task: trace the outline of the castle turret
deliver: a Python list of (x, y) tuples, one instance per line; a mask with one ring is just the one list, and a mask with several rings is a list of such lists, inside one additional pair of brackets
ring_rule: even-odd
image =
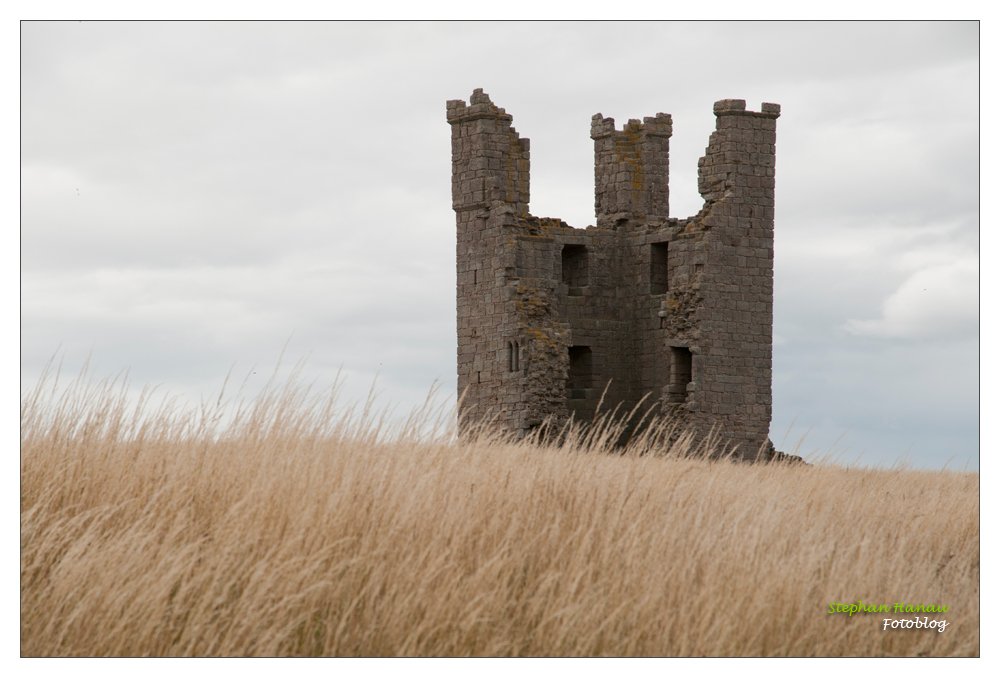
[(705, 201), (704, 270), (697, 279), (702, 297), (700, 355), (695, 356), (694, 369), (700, 374), (699, 395), (688, 404), (703, 427), (716, 422), (726, 443), (739, 444), (744, 455), (753, 456), (767, 439), (772, 410), (772, 371), (775, 146), (776, 122), (781, 110), (777, 104), (763, 103), (759, 112), (746, 110), (745, 100), (728, 99), (715, 102), (716, 131), (712, 133), (705, 155), (699, 161), (699, 190)]
[(636, 119), (629, 120), (622, 131), (615, 130), (615, 121), (598, 113), (592, 117), (591, 132), (595, 150), (595, 205), (598, 227), (611, 228), (623, 220), (641, 220), (651, 217), (665, 219), (669, 216), (669, 139), (672, 134), (672, 120), (669, 114), (659, 113), (654, 117), (645, 117), (643, 123)]
[(528, 139), (521, 139), (511, 125), (512, 117), (492, 103), (488, 95), (481, 89), (475, 89), (468, 106), (462, 100), (448, 100), (447, 105), (447, 119), (452, 128), (452, 154), (453, 168), (452, 185), (453, 207), (456, 211), (489, 207), (492, 201), (499, 200), (512, 206), (518, 215), (526, 215), (528, 211), (530, 159)]

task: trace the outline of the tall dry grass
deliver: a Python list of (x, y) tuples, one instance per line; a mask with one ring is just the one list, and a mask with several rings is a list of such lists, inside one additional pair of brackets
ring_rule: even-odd
[[(811, 466), (751, 465), (683, 458), (684, 443), (663, 451), (650, 439), (621, 455), (603, 452), (601, 440), (574, 439), (561, 446), (511, 441), (484, 433), (456, 442), (430, 409), (392, 427), (382, 411), (338, 409), (333, 399), (313, 400), (297, 386), (270, 388), (249, 404), (186, 411), (145, 401), (132, 409), (118, 384), (83, 380), (57, 392), (48, 378), (21, 400), (21, 649), (23, 655), (637, 655), (698, 656), (979, 655), (979, 477), (973, 473), (847, 468), (821, 463)], [(882, 630), (882, 614), (827, 614), (828, 605), (858, 602), (949, 605), (946, 631)]]

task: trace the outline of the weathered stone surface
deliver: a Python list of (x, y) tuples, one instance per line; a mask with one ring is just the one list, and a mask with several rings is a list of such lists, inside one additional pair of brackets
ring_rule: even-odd
[(718, 124), (698, 165), (698, 184), (705, 206), (689, 219), (670, 218), (668, 206), (670, 115), (663, 114), (629, 121), (620, 132), (611, 118), (593, 115), (591, 136), (594, 141), (596, 226), (576, 230), (560, 220), (529, 215), (530, 145), (511, 126), (512, 118), (478, 88), (467, 105), (459, 99), (447, 102), (447, 118), (452, 130), (452, 193), (457, 225), (458, 383), (465, 420), (495, 419), (508, 429), (524, 433), (550, 416), (558, 423), (571, 416), (589, 421), (598, 407), (628, 412), (643, 398), (706, 436), (712, 429), (744, 459), (776, 456), (767, 438), (770, 423), (773, 278), (774, 148), (779, 105), (764, 103), (760, 112), (748, 111), (743, 100), (721, 100), (713, 106)]

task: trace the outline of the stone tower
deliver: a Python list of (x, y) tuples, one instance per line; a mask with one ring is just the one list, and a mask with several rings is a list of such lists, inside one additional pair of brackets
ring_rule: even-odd
[(495, 419), (504, 427), (523, 434), (547, 418), (591, 420), (604, 393), (602, 408), (629, 411), (643, 398), (702, 435), (713, 429), (744, 458), (753, 458), (768, 441), (771, 412), (771, 378), (775, 129), (780, 106), (764, 103), (758, 113), (746, 110), (742, 99), (715, 102), (716, 129), (698, 166), (703, 209), (685, 220), (669, 217), (669, 140), (673, 132), (669, 114), (629, 121), (620, 132), (611, 118), (593, 115), (596, 226), (576, 230), (558, 219), (534, 217), (529, 212), (530, 144), (511, 127), (512, 117), (477, 88), (468, 105), (462, 100), (447, 101), (447, 118), (452, 130), (452, 195), (457, 224), (458, 386), (465, 420)]

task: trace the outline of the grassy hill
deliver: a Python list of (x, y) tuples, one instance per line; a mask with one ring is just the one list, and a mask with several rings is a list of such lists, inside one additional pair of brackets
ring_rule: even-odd
[[(374, 409), (338, 409), (335, 399), (315, 400), (293, 385), (268, 391), (250, 403), (188, 411), (145, 404), (132, 408), (115, 384), (81, 381), (53, 396), (48, 383), (21, 398), (21, 650), (23, 655), (274, 655), (841, 656), (979, 655), (979, 475), (975, 473), (849, 468), (819, 461), (810, 466), (706, 461), (683, 440), (666, 450), (653, 437), (610, 455), (603, 438), (572, 436), (560, 446), (480, 434), (455, 439), (430, 407), (395, 425)], [(945, 605), (946, 630), (883, 629), (883, 619), (913, 619), (906, 613), (829, 613), (830, 604)]]

